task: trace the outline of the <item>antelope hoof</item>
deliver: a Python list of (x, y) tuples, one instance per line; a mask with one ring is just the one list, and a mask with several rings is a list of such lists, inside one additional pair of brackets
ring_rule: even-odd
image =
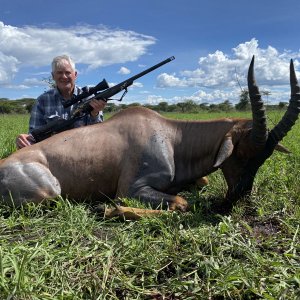
[(179, 196), (175, 196), (173, 201), (169, 203), (169, 209), (173, 211), (177, 210), (178, 211), (185, 212), (187, 211), (188, 205), (187, 201), (183, 198)]
[(200, 188), (205, 186), (209, 184), (209, 181), (207, 177), (202, 177), (196, 180), (196, 185)]

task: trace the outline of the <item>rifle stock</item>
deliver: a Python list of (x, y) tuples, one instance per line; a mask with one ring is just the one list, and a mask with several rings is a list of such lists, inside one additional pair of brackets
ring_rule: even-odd
[(58, 118), (60, 119), (53, 120), (51, 121), (47, 124), (31, 131), (30, 135), (31, 134), (35, 141), (35, 142), (39, 142), (52, 136), (53, 135), (66, 130), (72, 129), (74, 124), (78, 118), (72, 118), (68, 120), (62, 119), (64, 118)]

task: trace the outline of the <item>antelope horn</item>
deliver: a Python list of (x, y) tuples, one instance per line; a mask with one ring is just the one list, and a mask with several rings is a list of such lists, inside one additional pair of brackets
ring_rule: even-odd
[(273, 128), (269, 134), (269, 137), (273, 139), (273, 142), (277, 144), (277, 143), (281, 141), (286, 134), (290, 131), (292, 127), (295, 123), (298, 117), (300, 110), (300, 89), (296, 75), (294, 67), (293, 60), (290, 60), (290, 78), (291, 94), (291, 98), (287, 110), (279, 123)]
[(254, 56), (253, 56), (249, 67), (248, 74), (248, 85), (249, 95), (251, 103), (252, 114), (253, 120), (253, 125), (251, 133), (251, 138), (254, 144), (258, 146), (264, 146), (266, 142), (268, 135), (267, 126), (266, 121), (265, 110), (258, 87), (257, 87), (254, 75)]
[[(252, 189), (254, 179), (257, 172), (260, 167), (272, 154), (279, 141), (285, 136), (295, 123), (298, 117), (300, 110), (300, 87), (299, 87), (294, 68), (293, 62), (291, 59), (290, 70), (291, 98), (287, 110), (280, 122), (271, 130), (266, 141), (264, 150), (257, 154), (256, 156), (249, 160), (245, 168), (245, 171), (238, 183), (232, 191), (228, 191), (227, 198), (231, 200), (233, 203), (240, 198), (250, 193)], [(255, 93), (258, 94), (258, 90), (256, 87)]]

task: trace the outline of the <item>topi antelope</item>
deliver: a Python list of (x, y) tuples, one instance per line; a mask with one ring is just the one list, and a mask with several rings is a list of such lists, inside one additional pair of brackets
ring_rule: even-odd
[(254, 56), (248, 70), (248, 85), (252, 111), (252, 119), (238, 119), (228, 118), (205, 121), (183, 121), (168, 119), (149, 109), (138, 107), (126, 109), (101, 124), (64, 131), (41, 142), (17, 151), (5, 159), (0, 161), (0, 194), (5, 202), (9, 203), (13, 202), (17, 206), (27, 202), (39, 203), (44, 199), (62, 195), (78, 201), (88, 199), (100, 202), (108, 198), (112, 199), (126, 197), (137, 198), (154, 206), (162, 204), (172, 210), (186, 211), (188, 203), (185, 199), (177, 195), (186, 185), (221, 168), (228, 186), (226, 197), (230, 204), (251, 193), (254, 179), (259, 168), (275, 149), (283, 152), (284, 148), (278, 144), (291, 129), (298, 117), (300, 105), (300, 92), (292, 60), (290, 66), (291, 98), (286, 113), (278, 124), (271, 131), (267, 129), (264, 106), (254, 78)]

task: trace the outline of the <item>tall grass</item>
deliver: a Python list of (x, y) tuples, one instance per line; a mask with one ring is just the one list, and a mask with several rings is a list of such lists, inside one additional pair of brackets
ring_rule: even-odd
[(8, 156), (8, 155), (16, 150), (15, 140), (18, 134), (23, 133), (27, 133), (28, 129), (29, 115), (10, 115), (0, 114), (0, 158), (2, 158)]
[[(221, 173), (217, 172), (209, 176), (210, 184), (200, 191), (192, 188), (182, 194), (193, 204), (191, 211), (184, 214), (167, 212), (158, 217), (148, 218), (133, 222), (121, 220), (105, 220), (94, 208), (83, 203), (75, 203), (68, 199), (57, 198), (42, 205), (29, 205), (18, 210), (4, 206), (0, 207), (0, 299), (275, 299), (300, 299), (300, 199), (300, 178), (299, 174), (300, 154), (299, 144), (300, 128), (298, 122), (282, 143), (293, 152), (289, 155), (274, 153), (261, 168), (256, 178), (252, 195), (249, 199), (239, 202), (231, 212), (221, 213), (216, 210), (216, 203), (224, 194), (226, 186)], [(14, 140), (19, 132), (26, 132), (28, 119), (18, 116), (0, 116), (0, 152), (2, 158), (15, 150)], [(270, 126), (278, 120), (281, 114), (274, 112), (268, 114)], [(200, 118), (197, 114), (171, 116), (178, 118)], [(133, 199), (123, 199), (129, 205), (142, 205)], [(213, 117), (225, 116), (221, 112)], [(207, 113), (203, 118), (211, 118)]]

